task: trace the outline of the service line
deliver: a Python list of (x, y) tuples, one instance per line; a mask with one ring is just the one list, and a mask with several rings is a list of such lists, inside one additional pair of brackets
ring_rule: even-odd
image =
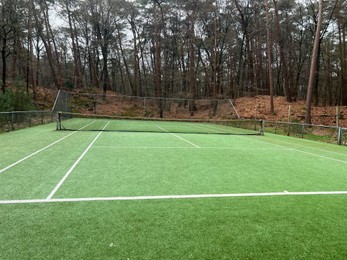
[(168, 133), (176, 137), (177, 138), (182, 140), (188, 143), (196, 148), (200, 148), (201, 147), (191, 142), (186, 139), (175, 134), (170, 132), (167, 130), (159, 126), (155, 126), (158, 128), (166, 132), (167, 133)]

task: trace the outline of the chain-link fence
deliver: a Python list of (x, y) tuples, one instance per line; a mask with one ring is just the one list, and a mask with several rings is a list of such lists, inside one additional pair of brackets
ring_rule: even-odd
[(53, 112), (51, 111), (14, 111), (12, 112), (0, 112), (0, 132), (6, 132), (15, 130), (28, 127), (49, 123), (55, 121), (55, 117)]
[(60, 90), (53, 111), (72, 112), (90, 114), (117, 115), (118, 116), (145, 117), (183, 118), (209, 118), (216, 117), (229, 119), (240, 118), (230, 99), (199, 100), (180, 98), (166, 98), (150, 97), (128, 96), (109, 94), (105, 96), (100, 94), (84, 93), (68, 93)]
[(73, 100), (72, 97), (72, 93), (61, 90), (59, 90), (56, 97), (52, 110), (52, 111), (56, 112), (60, 111), (65, 112), (71, 112), (72, 108), (72, 104)]
[(343, 145), (347, 145), (347, 129), (345, 128), (334, 126), (327, 126), (306, 124), (283, 122), (265, 121), (265, 132), (284, 135), (298, 137), (312, 140), (338, 144)]
[[(72, 93), (60, 90), (57, 95), (52, 111), (0, 112), (0, 132), (5, 132), (41, 124), (49, 123), (55, 121), (55, 115), (57, 111), (68, 112), (76, 112), (84, 114), (99, 114), (132, 117), (151, 117), (156, 118), (160, 117), (171, 118), (211, 118), (230, 119), (241, 118), (230, 99), (202, 100), (171, 98), (141, 97), (133, 96), (91, 94), (89, 93)], [(343, 145), (347, 145), (347, 128), (332, 126), (313, 125), (296, 123), (268, 121), (264, 121), (265, 123), (264, 130), (265, 132), (285, 135)]]

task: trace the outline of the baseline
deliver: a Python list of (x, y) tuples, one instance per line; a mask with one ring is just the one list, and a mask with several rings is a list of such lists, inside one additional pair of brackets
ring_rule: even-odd
[(311, 196), (334, 195), (347, 195), (347, 191), (329, 191), (307, 192), (294, 192), (285, 191), (281, 192), (277, 192), (255, 193), (246, 193), (224, 194), (204, 194), (182, 195), (173, 195), (151, 196), (145, 196), (113, 197), (101, 197), (79, 198), (66, 198), (48, 199), (50, 198), (43, 199), (21, 200), (0, 200), (0, 205), (5, 204), (21, 204), (44, 203), (54, 203), (61, 202), (59, 203), (70, 202), (79, 202), (102, 201), (122, 201), (145, 200), (159, 200), (182, 199), (192, 199), (215, 198), (220, 198), (243, 197), (261, 197), (284, 196)]

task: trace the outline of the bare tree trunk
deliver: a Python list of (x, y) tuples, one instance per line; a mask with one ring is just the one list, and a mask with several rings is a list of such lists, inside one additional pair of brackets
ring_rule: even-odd
[(272, 43), (272, 39), (270, 30), (269, 17), (269, 5), (268, 0), (266, 0), (266, 23), (267, 41), (267, 45), (268, 65), (268, 73), (269, 79), (270, 99), (270, 110), (271, 114), (274, 114), (274, 101), (273, 97), (274, 93), (273, 84), (273, 77), (272, 62), (273, 58), (272, 49), (273, 48)]
[(131, 29), (133, 37), (133, 57), (134, 77), (134, 94), (135, 96), (140, 95), (141, 97), (142, 93), (140, 86), (140, 67), (139, 63), (137, 38), (136, 23), (134, 15), (132, 14), (130, 18), (128, 20), (131, 26)]
[(78, 51), (76, 39), (76, 32), (75, 28), (74, 23), (72, 20), (73, 18), (71, 15), (71, 13), (69, 5), (69, 1), (65, 1), (65, 5), (68, 21), (71, 39), (73, 56), (74, 60), (74, 84), (76, 88), (80, 88), (82, 86), (81, 75), (81, 68), (80, 64)]
[(292, 96), (291, 89), (289, 85), (289, 78), (288, 73), (287, 60), (285, 56), (285, 52), (284, 47), (285, 49), (284, 43), (285, 45), (284, 41), (281, 28), (280, 27), (278, 4), (278, 0), (273, 0), (274, 5), (275, 9), (275, 15), (276, 23), (275, 21), (276, 26), (278, 41), (280, 51), (280, 55), (282, 66), (283, 86), (284, 94), (288, 102), (292, 102)]
[(6, 90), (7, 74), (7, 61), (6, 61), (8, 56), (7, 51), (7, 39), (5, 38), (3, 38), (2, 41), (1, 58), (2, 56), (2, 91), (4, 94)]
[(195, 25), (195, 13), (193, 12), (190, 17), (190, 23), (189, 36), (190, 34), (189, 41), (189, 81), (190, 97), (192, 100), (190, 104), (190, 113), (192, 117), (196, 108), (194, 100), (196, 97), (196, 83), (195, 62), (195, 33), (194, 29)]
[(322, 22), (323, 6), (323, 0), (319, 0), (319, 8), (318, 19), (315, 36), (314, 42), (313, 53), (312, 51), (311, 65), (309, 79), (307, 91), (306, 108), (305, 123), (310, 124), (311, 124), (311, 110), (312, 102), (313, 90), (315, 82), (317, 69), (317, 60), (319, 49), (320, 35), (320, 31)]
[(32, 4), (30, 4), (29, 8), (28, 27), (28, 43), (29, 47), (28, 54), (28, 59), (27, 78), (27, 86), (28, 88), (31, 82), (32, 87), (33, 95), (34, 102), (36, 103), (37, 98), (36, 93), (36, 82), (35, 75), (33, 67), (34, 50), (33, 43), (33, 31), (32, 14), (33, 16)]
[(160, 1), (156, 0), (152, 0), (154, 1), (154, 12), (155, 40), (155, 77), (156, 95), (158, 99), (159, 112), (161, 119), (163, 116), (163, 104), (161, 98), (161, 61), (160, 54), (161, 50), (160, 33), (158, 21), (158, 15), (157, 4), (160, 8)]
[(340, 78), (340, 86), (341, 90), (340, 91), (341, 95), (340, 100), (341, 100), (340, 104), (343, 105), (347, 105), (347, 64), (346, 37), (346, 29), (344, 25), (345, 23), (345, 19), (340, 16), (338, 16), (337, 25), (338, 23), (339, 41), (339, 56), (341, 69)]
[[(53, 78), (54, 83), (59, 90), (62, 86), (61, 81), (61, 76), (60, 72), (59, 65), (57, 65), (59, 58), (58, 56), (54, 57), (52, 48), (50, 35), (49, 28), (48, 14), (47, 7), (45, 6), (41, 6), (41, 10), (39, 10), (43, 13), (44, 17), (44, 25), (43, 25), (38, 13), (35, 11), (35, 7), (33, 1), (31, 4), (36, 24), (36, 28), (38, 35), (42, 41), (44, 45), (46, 51), (47, 57)], [(47, 32), (46, 36), (43, 31), (43, 26), (45, 25)]]
[(117, 27), (118, 34), (117, 35), (120, 54), (122, 57), (128, 82), (129, 85), (131, 90), (131, 95), (137, 95), (136, 90), (136, 86), (134, 86), (134, 82), (131, 77), (131, 73), (129, 68), (128, 63), (126, 56), (126, 54), (123, 48), (121, 35), (122, 35), (119, 28)]

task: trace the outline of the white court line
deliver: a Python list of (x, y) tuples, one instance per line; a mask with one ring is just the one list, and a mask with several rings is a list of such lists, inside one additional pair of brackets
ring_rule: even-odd
[(167, 130), (159, 126), (155, 126), (158, 128), (176, 137), (177, 138), (182, 140), (192, 145), (197, 148), (199, 148), (201, 147), (197, 145), (177, 135), (173, 133), (171, 133)]
[[(86, 149), (82, 154), (75, 162), (64, 176), (56, 186), (47, 197), (47, 200), (50, 200), (58, 190), (71, 173), (77, 165), (83, 158), (90, 149), (95, 142), (99, 137), (101, 135), (102, 131), (101, 130), (98, 134)], [(108, 121), (108, 122), (104, 127), (102, 130), (103, 130), (109, 125), (110, 121)]]
[(285, 191), (281, 192), (277, 192), (255, 193), (246, 193), (224, 194), (206, 194), (184, 195), (173, 195), (151, 196), (144, 196), (112, 197), (107, 197), (73, 198), (42, 199), (24, 200), (0, 200), (0, 204), (19, 204), (42, 203), (48, 203), (61, 202), (59, 203), (68, 202), (79, 202), (102, 201), (122, 201), (145, 200), (158, 200), (181, 199), (192, 199), (215, 198), (219, 198), (242, 197), (262, 197), (285, 196), (310, 196), (333, 195), (347, 195), (347, 191), (331, 191), (309, 192), (292, 192)]
[[(164, 147), (156, 146), (150, 147), (152, 146), (110, 146), (96, 145), (92, 148), (95, 149), (195, 149), (195, 147), (182, 147), (176, 146), (178, 147), (172, 146), (168, 146)], [(200, 149), (224, 150), (240, 150), (261, 151), (265, 150), (276, 151), (278, 150), (285, 151), (289, 150), (287, 148), (273, 147), (267, 147), (245, 148), (225, 147), (200, 147)]]
[[(25, 157), (6, 167), (0, 170), (0, 174), (11, 168), (24, 161), (45, 150), (58, 143), (70, 136), (76, 133), (78, 131), (74, 131), (66, 136), (54, 142), (49, 145), (48, 145)], [(78, 130), (81, 130), (93, 123), (96, 121), (94, 121), (81, 128)]]
[[(326, 150), (314, 147), (307, 146), (294, 143), (292, 143), (280, 140), (274, 139), (270, 139), (276, 142), (292, 145), (301, 147), (313, 150), (321, 151), (327, 153), (334, 154), (338, 155), (345, 156), (347, 157), (347, 154), (344, 154), (337, 152)], [(301, 139), (301, 141), (306, 142), (310, 141), (309, 140)], [(279, 135), (278, 137), (283, 137)]]
[(305, 151), (298, 149), (287, 147), (282, 145), (276, 144), (269, 142), (267, 142), (263, 140), (259, 140), (255, 138), (251, 140), (255, 140), (255, 141), (267, 144), (278, 147), (285, 148), (289, 151), (295, 151), (311, 155), (312, 156), (318, 157), (320, 158), (329, 160), (334, 161), (341, 163), (347, 164), (347, 161), (337, 159), (326, 156), (321, 155)]

